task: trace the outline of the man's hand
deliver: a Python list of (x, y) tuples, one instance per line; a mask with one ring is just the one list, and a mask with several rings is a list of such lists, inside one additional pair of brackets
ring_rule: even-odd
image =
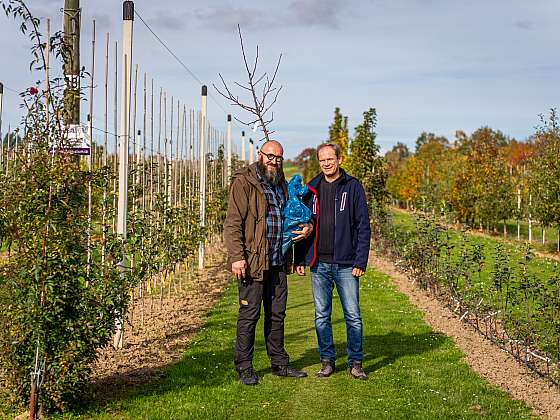
[(242, 260), (232, 263), (232, 272), (236, 277), (239, 281), (245, 277), (246, 269), (246, 262), (245, 260)]
[(308, 237), (313, 231), (313, 224), (311, 223), (307, 223), (305, 224), (301, 224), (298, 226), (302, 229), (292, 231), (293, 234), (298, 235), (293, 238), (292, 239), (294, 243), (302, 240)]
[(352, 275), (355, 277), (360, 277), (364, 274), (364, 270), (363, 270), (360, 268), (354, 267), (352, 271)]
[(304, 276), (305, 274), (305, 266), (296, 266), (296, 273), (300, 276)]

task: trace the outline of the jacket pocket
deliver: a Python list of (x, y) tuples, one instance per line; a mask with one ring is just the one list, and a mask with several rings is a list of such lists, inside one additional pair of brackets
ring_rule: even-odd
[(254, 250), (248, 250), (247, 253), (247, 263), (246, 276), (254, 279), (258, 270), (258, 258), (259, 256), (258, 251)]

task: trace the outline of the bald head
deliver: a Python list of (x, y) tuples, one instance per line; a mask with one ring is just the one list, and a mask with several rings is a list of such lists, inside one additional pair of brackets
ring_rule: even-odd
[(281, 144), (277, 141), (275, 140), (271, 140), (267, 141), (262, 145), (260, 150), (265, 154), (270, 154), (270, 153), (274, 154), (278, 156), (283, 156), (283, 148)]

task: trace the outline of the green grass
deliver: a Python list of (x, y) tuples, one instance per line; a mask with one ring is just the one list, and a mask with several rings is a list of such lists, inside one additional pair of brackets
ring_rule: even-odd
[(315, 378), (314, 374), (319, 368), (313, 319), (313, 305), (309, 278), (290, 277), (286, 330), (286, 346), (292, 365), (308, 372), (310, 377), (304, 379), (280, 378), (271, 375), (262, 337), (262, 320), (257, 329), (257, 340), (254, 364), (262, 381), (257, 387), (245, 387), (237, 381), (232, 361), (237, 309), (237, 292), (235, 287), (229, 288), (180, 362), (169, 367), (166, 378), (135, 391), (123, 399), (115, 401), (104, 407), (90, 407), (80, 413), (66, 414), (63, 418), (118, 419), (309, 419), (313, 418), (336, 419), (441, 419), (446, 418), (469, 419), (483, 417), (491, 419), (532, 418), (528, 408), (478, 377), (465, 363), (462, 354), (448, 337), (435, 333), (423, 321), (421, 315), (384, 275), (369, 270), (361, 282), (361, 304), (364, 326), (365, 369), (371, 378), (366, 382), (350, 379), (345, 367), (345, 329), (340, 305), (335, 297), (333, 320), (334, 337), (339, 358), (335, 375), (326, 379)]
[(17, 413), (13, 408), (8, 406), (3, 400), (1, 399), (6, 397), (0, 392), (0, 419), (12, 419), (16, 417)]
[(291, 163), (286, 162), (283, 167), (286, 180), (288, 181), (292, 178), (291, 177), (297, 173), (301, 174), (301, 170), (298, 166)]
[[(557, 251), (558, 232), (556, 228), (552, 227), (545, 228), (545, 244), (542, 243), (542, 233), (543, 227), (537, 222), (533, 222), (532, 227), (532, 237), (531, 246), (536, 250), (549, 253), (556, 253)], [(506, 228), (507, 236), (504, 237), (503, 232), (503, 224), (499, 223), (496, 227), (496, 232), (490, 235), (499, 240), (509, 242), (516, 245), (527, 242), (528, 240), (528, 236), (529, 226), (527, 220), (521, 220), (519, 224), (520, 230), (520, 241), (517, 240), (517, 221), (513, 220), (508, 220), (506, 223)], [(397, 219), (401, 219), (401, 223), (405, 218), (411, 218), (402, 211), (393, 211), (394, 217)]]
[[(540, 251), (553, 253), (557, 251), (557, 237), (558, 233), (556, 228), (551, 227), (545, 228), (545, 244), (542, 243), (542, 231), (543, 227), (537, 223), (533, 223), (532, 228), (532, 246), (536, 249)], [(517, 221), (510, 220), (506, 222), (506, 230), (508, 234), (507, 239), (511, 241), (517, 241)], [(519, 225), (520, 229), (520, 241), (528, 241), (528, 221), (520, 221)], [(498, 236), (503, 236), (503, 227), (498, 231), (500, 231)]]

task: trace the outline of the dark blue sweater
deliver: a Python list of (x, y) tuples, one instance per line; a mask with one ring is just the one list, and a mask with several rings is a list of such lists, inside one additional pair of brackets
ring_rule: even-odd
[[(335, 203), (335, 239), (333, 263), (337, 264), (348, 265), (365, 270), (368, 260), (371, 232), (367, 203), (364, 190), (359, 181), (341, 169), (342, 178), (337, 187)], [(304, 203), (312, 210), (312, 216), (315, 227), (315, 234), (306, 239), (295, 244), (295, 265), (305, 265), (313, 267), (317, 260), (317, 240), (319, 232), (318, 225), (320, 218), (320, 206), (317, 189), (325, 175), (321, 173), (308, 184), (311, 194), (304, 199)]]

